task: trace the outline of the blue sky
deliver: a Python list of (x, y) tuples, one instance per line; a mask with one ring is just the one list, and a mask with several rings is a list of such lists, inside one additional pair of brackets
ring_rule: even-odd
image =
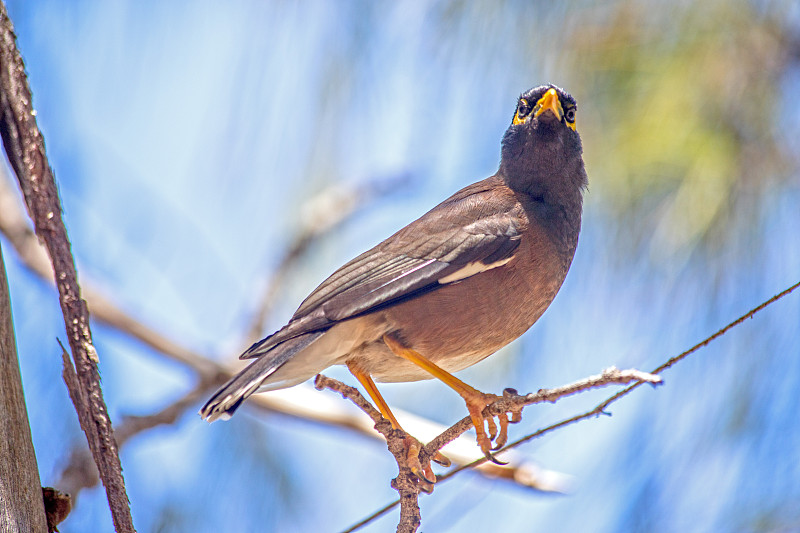
[[(552, 8), (356, 3), (68, 2), (8, 2), (30, 78), (39, 122), (58, 181), (80, 275), (104, 289), (127, 312), (184, 345), (222, 359), (238, 356), (264, 284), (301, 226), (303, 200), (330, 186), (356, 187), (371, 182), (399, 184), (322, 238), (290, 274), (263, 333), (281, 326), (304, 296), (336, 267), (415, 218), (459, 188), (493, 174), (499, 161), (499, 143), (520, 92), (549, 81), (570, 89), (589, 118), (604, 88), (592, 84), (568, 85), (579, 77), (563, 53), (578, 17), (599, 8), (590, 2)], [(661, 388), (643, 388), (613, 407), (613, 417), (586, 421), (520, 448), (528, 460), (576, 477), (575, 493), (553, 498), (468, 473), (440, 486), (421, 501), (424, 530), (747, 531), (799, 524), (800, 435), (795, 406), (800, 374), (800, 299), (794, 294), (669, 371)], [(798, 166), (788, 167), (772, 185), (752, 188), (754, 212), (734, 211), (721, 244), (672, 255), (624, 243), (625, 228), (647, 223), (613, 211), (601, 162), (587, 157), (590, 180), (581, 243), (563, 290), (540, 322), (507, 350), (464, 372), (462, 378), (484, 391), (499, 391), (508, 385), (524, 391), (564, 384), (611, 366), (653, 368), (797, 280), (800, 270)], [(388, 483), (396, 468), (383, 447), (346, 431), (244, 409), (231, 422), (206, 425), (191, 410), (173, 426), (142, 433), (122, 448), (122, 459), (138, 531), (316, 531), (342, 529), (395, 497)], [(55, 293), (23, 267), (3, 239), (25, 388), (43, 484), (55, 484), (72, 446), (84, 442), (60, 376), (60, 353), (54, 338), (65, 336)], [(93, 326), (111, 416), (152, 413), (192, 388), (192, 374), (106, 326)], [(464, 416), (463, 402), (439, 383), (383, 385), (389, 403), (448, 424)], [(103, 491), (85, 490), (61, 531), (112, 531)], [(796, 154), (798, 74), (789, 68), (776, 83), (781, 100), (780, 143)], [(607, 391), (527, 410), (514, 438), (597, 402)], [(392, 530), (397, 515), (391, 513), (366, 531)], [(797, 7), (788, 9), (787, 24), (799, 20)], [(601, 141), (583, 134), (586, 148)]]

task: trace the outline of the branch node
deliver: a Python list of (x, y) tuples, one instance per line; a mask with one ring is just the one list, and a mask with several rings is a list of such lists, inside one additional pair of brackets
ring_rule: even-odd
[(70, 513), (72, 506), (72, 500), (69, 494), (62, 492), (50, 487), (42, 487), (42, 493), (44, 504), (48, 531), (49, 533), (58, 532), (57, 525), (64, 521)]

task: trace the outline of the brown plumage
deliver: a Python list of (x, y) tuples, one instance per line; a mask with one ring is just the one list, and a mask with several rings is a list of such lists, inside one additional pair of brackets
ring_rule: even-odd
[[(573, 258), (580, 229), (583, 192), (587, 182), (582, 157), (581, 141), (574, 125), (576, 104), (572, 97), (555, 86), (541, 86), (521, 95), (513, 120), (503, 139), (500, 169), (494, 176), (465, 188), (395, 234), (336, 271), (307, 298), (284, 328), (251, 346), (241, 357), (255, 361), (221, 388), (200, 411), (208, 420), (229, 416), (251, 393), (297, 385), (333, 364), (347, 364), (362, 384), (369, 385), (372, 377), (379, 381), (409, 381), (439, 377), (466, 399), (483, 449), (488, 455), (487, 440), (481, 437), (483, 419), (475, 414), (490, 398), (449, 375), (484, 359), (525, 332), (544, 312), (559, 290)], [(378, 392), (370, 392), (382, 412), (397, 425)]]

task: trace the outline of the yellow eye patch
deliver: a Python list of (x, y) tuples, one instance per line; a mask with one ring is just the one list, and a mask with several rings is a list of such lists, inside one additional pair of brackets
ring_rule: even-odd
[(576, 110), (575, 106), (573, 106), (565, 109), (564, 118), (567, 126), (571, 128), (574, 131), (576, 131)]
[(513, 124), (516, 125), (522, 124), (527, 121), (531, 111), (530, 105), (526, 99), (521, 98), (516, 112), (513, 120)]

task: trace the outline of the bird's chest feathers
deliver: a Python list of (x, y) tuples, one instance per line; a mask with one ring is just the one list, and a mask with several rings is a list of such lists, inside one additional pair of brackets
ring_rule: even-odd
[(539, 318), (555, 296), (564, 278), (559, 259), (550, 240), (535, 233), (523, 240), (513, 257), (503, 264), (457, 281), (447, 283), (422, 298), (406, 301), (386, 311), (387, 320), (402, 336), (413, 344), (412, 348), (439, 362), (449, 359), (445, 366), (451, 368), (469, 366), (520, 336)]

